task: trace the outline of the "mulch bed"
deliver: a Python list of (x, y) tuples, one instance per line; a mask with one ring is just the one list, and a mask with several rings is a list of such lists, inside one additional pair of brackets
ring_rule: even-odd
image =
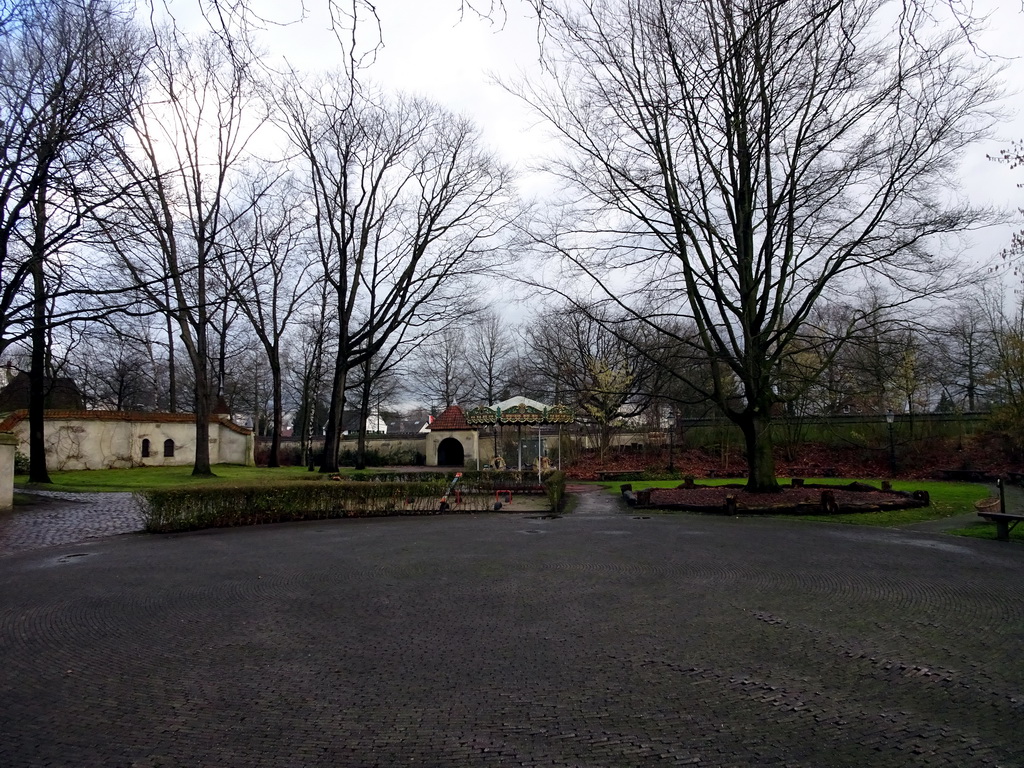
[[(748, 493), (740, 486), (696, 486), (691, 488), (651, 489), (649, 499), (643, 491), (637, 492), (638, 508), (675, 509), (715, 513), (770, 514), (818, 514), (880, 511), (925, 506), (929, 503), (927, 494), (919, 492), (913, 494), (891, 491), (883, 491), (864, 484), (855, 483), (847, 485), (808, 485), (801, 487), (784, 487), (779, 493)], [(734, 507), (730, 506), (729, 497), (735, 501)]]

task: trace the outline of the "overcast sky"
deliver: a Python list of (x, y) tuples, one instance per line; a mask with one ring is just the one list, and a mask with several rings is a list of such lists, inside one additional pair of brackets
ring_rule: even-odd
[[(494, 75), (513, 79), (518, 71), (537, 72), (537, 26), (525, 0), (506, 0), (507, 18), (493, 23), (469, 13), (460, 18), (459, 0), (378, 0), (384, 45), (367, 76), (387, 88), (427, 96), (474, 119), (484, 131), (487, 142), (507, 160), (525, 170), (550, 144), (544, 127), (515, 99), (494, 82)], [(1004, 106), (1010, 115), (991, 142), (973, 147), (963, 161), (964, 190), (972, 202), (1010, 208), (1024, 207), (1024, 191), (1015, 187), (1024, 181), (1024, 169), (1013, 170), (985, 159), (1015, 140), (1024, 140), (1024, 60), (1012, 58), (1024, 55), (1024, 14), (1019, 3), (979, 0), (975, 7), (979, 15), (989, 14), (988, 30), (978, 39), (980, 48), (1006, 66), (1002, 76), (1009, 94)], [(266, 38), (271, 57), (286, 57), (293, 66), (309, 70), (335, 68), (339, 62), (339, 45), (329, 32), (322, 10), (324, 0), (305, 0), (311, 15), (305, 22), (276, 30)], [(1007, 242), (1017, 223), (970, 235), (969, 255), (980, 263), (992, 259)], [(528, 195), (545, 189), (539, 178), (525, 175), (523, 187)], [(271, 0), (256, 0), (268, 3), (269, 14), (286, 13), (294, 4)], [(169, 0), (174, 8), (195, 0)]]

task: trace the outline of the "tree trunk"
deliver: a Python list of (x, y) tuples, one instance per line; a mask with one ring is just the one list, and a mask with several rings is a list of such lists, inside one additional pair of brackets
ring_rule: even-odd
[(214, 476), (211, 466), (209, 437), (213, 398), (211, 392), (209, 373), (203, 365), (196, 373), (196, 438), (195, 459), (192, 476), (210, 477)]
[(339, 460), (342, 424), (345, 401), (345, 389), (347, 372), (344, 353), (340, 348), (336, 363), (324, 442), (323, 456), (320, 473), (335, 473), (339, 471)]
[(311, 393), (312, 385), (309, 375), (304, 374), (300, 406), (298, 415), (302, 418), (296, 418), (296, 423), (299, 433), (301, 462), (305, 466), (311, 466), (313, 462), (312, 453), (310, 442), (312, 437), (314, 416), (310, 409), (315, 407)]
[[(167, 328), (168, 352), (168, 411), (175, 414), (178, 410), (177, 393), (175, 347), (175, 340), (173, 320), (172, 315), (169, 310), (166, 314)], [(165, 306), (170, 307), (170, 296), (169, 287), (165, 291)]]
[(364, 393), (361, 399), (360, 412), (360, 421), (357, 436), (357, 447), (355, 465), (355, 469), (360, 470), (366, 468), (366, 422), (368, 418), (368, 404), (369, 398), (368, 393)]
[(739, 426), (744, 436), (748, 466), (748, 476), (746, 490), (750, 492), (776, 492), (781, 490), (776, 477), (771, 430), (771, 419), (765, 415), (760, 416), (747, 412), (735, 419), (735, 423)]
[(192, 476), (209, 477), (214, 476), (211, 466), (209, 440), (210, 419), (212, 414), (214, 399), (210, 378), (208, 334), (208, 313), (205, 277), (206, 273), (205, 266), (201, 265), (198, 271), (198, 283), (196, 337), (196, 352), (192, 360), (195, 378), (196, 435), (195, 459)]
[(45, 443), (45, 404), (46, 388), (45, 384), (46, 318), (46, 301), (42, 259), (35, 257), (32, 268), (34, 287), (31, 359), (29, 378), (30, 383), (29, 406), (29, 481), (33, 483), (51, 483), (46, 464)]
[(272, 373), (273, 391), (273, 430), (270, 451), (268, 459), (268, 467), (275, 468), (280, 466), (281, 426), (283, 415), (283, 401), (281, 368), (279, 360), (272, 357), (269, 361)]
[(360, 392), (360, 421), (359, 419), (355, 467), (358, 471), (366, 468), (365, 456), (366, 452), (366, 425), (368, 418), (371, 393), (371, 358), (368, 357), (364, 365), (362, 386)]
[(51, 483), (46, 464), (45, 445), (45, 387), (47, 339), (46, 328), (47, 320), (46, 293), (44, 275), (44, 256), (47, 219), (47, 183), (41, 183), (35, 202), (35, 218), (31, 259), (31, 270), (33, 281), (33, 313), (31, 335), (32, 342), (31, 347), (29, 411), (29, 454), (30, 460), (29, 481), (35, 483)]

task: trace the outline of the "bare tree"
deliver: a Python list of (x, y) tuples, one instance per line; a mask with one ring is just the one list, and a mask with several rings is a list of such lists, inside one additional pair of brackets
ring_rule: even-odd
[(335, 81), (315, 89), (294, 87), (281, 98), (285, 127), (306, 167), (307, 198), (314, 217), (314, 233), (325, 278), (332, 289), (337, 320), (337, 352), (322, 471), (337, 471), (342, 419), (350, 371), (384, 350), (397, 337), (403, 339), (455, 311), (468, 293), (467, 282), (493, 259), (511, 214), (511, 173), (483, 148), (473, 125), (426, 101), (407, 98), (391, 99)]
[(664, 370), (658, 363), (664, 359), (652, 349), (646, 327), (629, 316), (612, 316), (608, 310), (597, 307), (582, 308), (569, 306), (546, 314), (524, 328), (524, 333), (531, 363), (535, 370), (548, 385), (547, 399), (570, 403), (576, 407), (578, 418), (592, 427), (597, 433), (600, 457), (605, 458), (616, 425), (641, 413), (650, 405), (652, 395), (661, 388), (655, 381)]
[(412, 367), (414, 372), (412, 378), (417, 383), (416, 394), (425, 399), (440, 410), (455, 404), (466, 404), (475, 398), (475, 389), (472, 375), (468, 363), (466, 329), (456, 326), (449, 326), (444, 328), (429, 341), (421, 346)]
[[(950, 182), (960, 150), (987, 131), (997, 90), (991, 75), (972, 64), (968, 28), (936, 22), (938, 15), (896, 8), (875, 0), (845, 2), (754, 0), (612, 0), (583, 4), (548, 1), (545, 28), (552, 48), (552, 87), (523, 88), (523, 95), (567, 141), (567, 155), (551, 160), (551, 167), (588, 202), (541, 240), (547, 249), (561, 254), (607, 298), (660, 331), (682, 318), (696, 327), (701, 348), (716, 377), (705, 393), (745, 435), (750, 490), (777, 490), (770, 426), (779, 397), (778, 372), (819, 302), (843, 300), (845, 293), (871, 281), (890, 286), (896, 304), (941, 289), (951, 263), (938, 254), (938, 237), (979, 223), (982, 214), (951, 200)], [(612, 272), (626, 267), (644, 287), (632, 292)], [(730, 397), (735, 382), (743, 397)], [(880, 26), (897, 24), (894, 35)]]
[(244, 164), (249, 141), (262, 122), (247, 49), (236, 40), (212, 34), (189, 40), (172, 30), (160, 28), (155, 35), (152, 62), (147, 73), (151, 89), (146, 102), (132, 115), (131, 141), (122, 158), (137, 187), (137, 194), (123, 201), (119, 216), (110, 220), (108, 245), (122, 271), (152, 307), (171, 318), (192, 366), (196, 423), (196, 454), (193, 475), (210, 475), (209, 426), (216, 393), (210, 346), (211, 311), (217, 304), (209, 285), (211, 273), (224, 250), (229, 247), (231, 226), (246, 210), (230, 204), (240, 167)]
[(488, 404), (492, 404), (500, 400), (499, 394), (508, 387), (512, 367), (517, 354), (516, 337), (509, 327), (508, 322), (491, 309), (482, 313), (475, 319), (468, 330), (463, 365), (467, 367), (474, 381), (474, 390)]
[(328, 371), (333, 368), (331, 341), (336, 335), (334, 331), (335, 319), (332, 314), (331, 288), (325, 280), (319, 280), (314, 294), (315, 298), (302, 313), (290, 336), (292, 344), (287, 345), (294, 353), (283, 355), (287, 361), (291, 391), (296, 402), (295, 431), (300, 440), (301, 460), (303, 464), (311, 463), (310, 454), (311, 437), (320, 434), (327, 417), (327, 407), (324, 384)]
[(288, 179), (281, 179), (271, 190), (260, 176), (250, 188), (252, 198), (244, 203), (250, 212), (236, 221), (232, 231), (233, 246), (225, 261), (225, 271), (231, 296), (250, 323), (264, 351), (270, 372), (273, 406), (271, 419), (274, 426), (268, 464), (271, 468), (280, 466), (281, 429), (284, 413), (282, 342), (288, 329), (317, 283), (312, 277), (313, 251), (309, 236), (309, 217)]
[(157, 376), (145, 325), (132, 327), (122, 315), (113, 320), (83, 323), (82, 342), (72, 346), (66, 371), (79, 385), (89, 406), (117, 410), (150, 411), (156, 408)]
[(120, 191), (94, 170), (102, 164), (110, 147), (103, 140), (104, 133), (121, 124), (136, 94), (141, 54), (135, 30), (123, 9), (107, 0), (63, 0), (52, 2), (25, 1), (6, 4), (0, 25), (0, 354), (10, 342), (30, 336), (32, 344), (30, 419), (30, 480), (49, 483), (45, 460), (43, 397), (47, 349), (46, 342), (55, 292), (69, 291), (57, 252), (67, 246), (90, 215)]
[(986, 391), (987, 364), (990, 357), (994, 332), (986, 312), (986, 303), (983, 293), (979, 292), (958, 302), (935, 331), (935, 339), (939, 354), (937, 374), (948, 400), (960, 409), (972, 412), (980, 410), (987, 404)]

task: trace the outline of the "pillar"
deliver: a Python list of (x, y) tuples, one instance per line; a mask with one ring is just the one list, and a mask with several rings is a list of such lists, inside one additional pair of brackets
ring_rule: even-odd
[(15, 454), (18, 443), (17, 437), (11, 433), (0, 433), (0, 510), (10, 510), (13, 506), (13, 494), (14, 466)]

